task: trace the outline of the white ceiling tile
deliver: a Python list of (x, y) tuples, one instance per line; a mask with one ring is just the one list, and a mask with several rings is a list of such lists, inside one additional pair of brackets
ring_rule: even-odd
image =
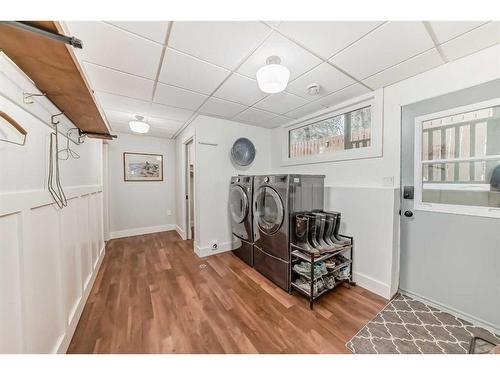
[(185, 121), (189, 119), (193, 115), (193, 111), (164, 105), (155, 103), (152, 103), (148, 115), (154, 117), (164, 118), (179, 121)]
[(146, 38), (162, 44), (165, 42), (169, 21), (114, 21), (106, 23), (111, 24), (123, 29), (139, 35)]
[(350, 99), (355, 98), (366, 93), (372, 91), (357, 82), (356, 84), (352, 85), (337, 92), (331, 94), (318, 100), (319, 104), (329, 107), (343, 102)]
[(184, 123), (184, 122), (167, 119), (163, 118), (153, 117), (149, 116), (147, 119), (147, 122), (152, 128), (160, 130), (167, 130), (173, 132), (177, 131)]
[(308, 104), (286, 113), (286, 116), (296, 119), (309, 115), (315, 112), (317, 112), (326, 108), (326, 107), (317, 103), (308, 103)]
[(263, 125), (263, 126), (276, 117), (276, 114), (261, 110), (252, 107), (242, 112), (235, 117), (234, 120), (252, 124), (255, 125)]
[(255, 107), (269, 111), (278, 114), (283, 114), (303, 105), (308, 102), (304, 99), (295, 95), (285, 92), (270, 95), (261, 101), (255, 104)]
[(352, 43), (383, 23), (382, 21), (285, 21), (279, 26), (279, 30), (288, 36), (324, 58), (327, 59)]
[(71, 34), (82, 40), (83, 45), (83, 49), (74, 49), (75, 53), (79, 59), (102, 65), (140, 76), (153, 79), (156, 77), (157, 72), (163, 47), (161, 45), (117, 28), (111, 25), (102, 22), (90, 21), (70, 21), (72, 22), (65, 22)]
[(471, 30), (485, 23), (485, 21), (430, 21), (429, 23), (437, 39), (440, 44)]
[[(143, 120), (150, 125), (150, 132), (146, 133), (150, 136), (152, 131), (157, 130), (165, 132), (173, 133), (179, 129), (183, 124), (183, 122), (176, 121), (168, 119), (153, 117), (147, 117)], [(119, 130), (130, 130), (128, 123), (136, 118), (133, 114), (116, 111), (111, 111), (109, 110), (105, 112), (106, 116), (114, 131)]]
[(150, 107), (150, 103), (145, 101), (139, 100), (117, 95), (101, 92), (96, 91), (95, 93), (98, 100), (104, 110), (115, 110), (125, 112), (132, 113), (145, 116), (148, 112)]
[(288, 123), (294, 120), (293, 118), (289, 118), (284, 116), (278, 116), (266, 122), (265, 123), (266, 127), (272, 128), (280, 126)]
[(151, 127), (148, 133), (143, 134), (134, 132), (129, 128), (128, 124), (118, 123), (113, 123), (112, 128), (113, 132), (116, 132), (130, 134), (137, 136), (148, 137), (153, 137), (170, 138), (174, 135), (175, 131), (168, 130), (159, 128)]
[(413, 76), (431, 69), (445, 63), (435, 48), (430, 50), (376, 74), (362, 81), (365, 84), (373, 89), (384, 87)]
[(128, 122), (136, 119), (136, 115), (133, 113), (107, 109), (107, 110), (104, 111), (107, 119), (110, 123), (121, 123), (128, 124)]
[(216, 97), (233, 101), (250, 106), (263, 98), (267, 95), (261, 91), (258, 86), (257, 81), (234, 72), (223, 84), (214, 95)]
[(281, 60), (281, 64), (287, 67), (290, 71), (290, 81), (299, 75), (309, 70), (315, 66), (321, 63), (321, 60), (307, 51), (275, 32), (267, 39), (265, 43), (256, 50), (242, 65), (237, 71), (251, 78), (255, 78), (257, 70), (266, 64), (267, 58), (271, 56), (278, 56)]
[(191, 91), (160, 83), (158, 83), (155, 94), (154, 101), (158, 103), (186, 109), (195, 110), (199, 107), (208, 96)]
[(205, 62), (180, 52), (167, 48), (159, 78), (160, 82), (195, 91), (206, 94), (209, 94), (231, 73), (227, 70)]
[(243, 110), (248, 107), (237, 103), (229, 101), (215, 98), (211, 96), (207, 101), (199, 110), (201, 113), (229, 118), (231, 118)]
[(103, 67), (89, 63), (84, 63), (83, 65), (90, 81), (91, 85), (94, 90), (103, 91), (110, 93), (126, 96), (147, 101), (151, 100), (153, 91), (154, 81), (117, 71), (113, 69)]
[(263, 21), (263, 22), (272, 27), (278, 28), (277, 27), (284, 21)]
[(260, 22), (250, 21), (174, 21), (169, 40), (169, 46), (220, 66), (230, 69), (234, 69), (264, 38), (271, 31), (268, 27)]
[(385, 24), (333, 57), (330, 61), (340, 68), (358, 79), (363, 79), (369, 76), (427, 50), (433, 47), (434, 44), (422, 22), (412, 21), (393, 21)]
[[(286, 90), (287, 91), (302, 97), (308, 100), (314, 100), (333, 92), (337, 91), (356, 82), (351, 78), (329, 64), (325, 62), (317, 67), (301, 76), (289, 84)], [(314, 83), (321, 85), (319, 95), (310, 95), (307, 91), (307, 86)]]
[(441, 45), (441, 48), (446, 58), (451, 61), (478, 51), (491, 46), (500, 42), (500, 21), (491, 22), (477, 28), (472, 31), (465, 34)]

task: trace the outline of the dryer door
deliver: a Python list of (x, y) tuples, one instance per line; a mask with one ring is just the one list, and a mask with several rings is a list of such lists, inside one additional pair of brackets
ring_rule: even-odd
[(232, 225), (233, 233), (241, 239), (248, 240), (249, 234), (246, 228), (244, 222), (248, 215), (250, 207), (249, 206), (249, 201), (246, 193), (242, 187), (238, 185), (232, 185), (230, 189), (229, 198), (229, 209), (232, 221)]
[(272, 188), (268, 186), (261, 186), (258, 190), (255, 196), (256, 201), (255, 206), (256, 207), (255, 218), (257, 224), (259, 228), (264, 234), (271, 235), (277, 232), (281, 227), (284, 217), (284, 209), (282, 201), (278, 193)]

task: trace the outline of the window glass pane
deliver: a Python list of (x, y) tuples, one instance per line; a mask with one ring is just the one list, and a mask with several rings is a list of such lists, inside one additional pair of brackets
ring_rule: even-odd
[(460, 205), (493, 207), (500, 208), (500, 106), (496, 106), (466, 113), (458, 113), (451, 116), (426, 121), (422, 123), (421, 143), (422, 147), (421, 151), (422, 161), (421, 167), (422, 179), (422, 202)]
[(294, 158), (329, 153), (354, 148), (369, 147), (371, 139), (371, 106), (363, 108), (329, 118), (289, 131), (289, 157)]

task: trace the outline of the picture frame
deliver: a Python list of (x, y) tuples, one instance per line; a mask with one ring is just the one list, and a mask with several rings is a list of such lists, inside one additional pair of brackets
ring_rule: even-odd
[(161, 154), (142, 153), (128, 152), (124, 152), (123, 155), (124, 179), (125, 182), (154, 182), (163, 181), (163, 155)]

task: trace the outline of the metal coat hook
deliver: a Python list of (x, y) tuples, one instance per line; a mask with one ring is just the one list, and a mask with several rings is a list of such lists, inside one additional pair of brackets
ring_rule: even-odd
[(46, 94), (45, 93), (39, 94), (33, 93), (23, 92), (23, 102), (26, 104), (32, 104), (35, 102), (30, 98), (35, 97), (42, 96), (46, 96)]
[[(61, 112), (57, 114), (51, 116), (51, 123), (55, 128), (60, 122), (60, 121), (55, 119), (57, 118), (56, 117), (60, 116), (64, 114), (64, 112)], [(57, 127), (56, 130), (57, 132)]]

